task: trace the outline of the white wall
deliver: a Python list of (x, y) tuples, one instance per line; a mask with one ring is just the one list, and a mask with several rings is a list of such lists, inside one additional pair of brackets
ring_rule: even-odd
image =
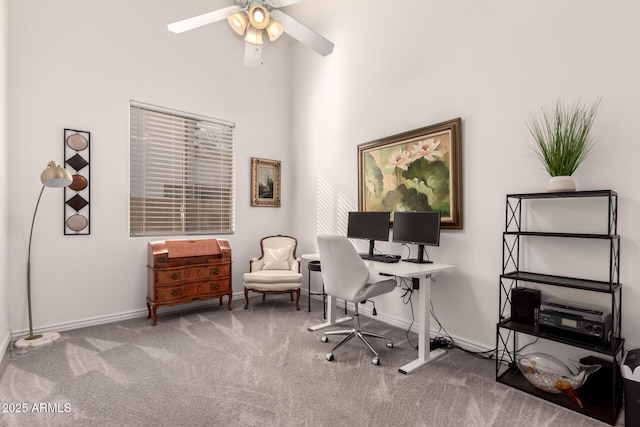
[[(593, 130), (600, 146), (575, 174), (579, 189), (614, 189), (620, 194), (618, 228), (621, 239), (621, 281), (623, 285), (623, 331), (629, 349), (640, 345), (640, 313), (635, 308), (640, 297), (639, 271), (640, 233), (636, 216), (640, 203), (637, 137), (640, 133), (638, 114), (640, 93), (634, 89), (640, 69), (636, 46), (640, 33), (640, 5), (634, 0), (618, 1), (615, 7), (599, 1), (545, 0), (533, 2), (493, 1), (426, 2), (415, 0), (352, 0), (336, 14), (317, 22), (315, 29), (336, 43), (333, 55), (323, 59), (295, 45), (292, 70), (294, 173), (296, 199), (293, 206), (294, 233), (300, 237), (302, 252), (314, 252), (317, 233), (346, 233), (346, 211), (357, 209), (357, 145), (362, 143), (458, 117), (462, 117), (463, 195), (464, 230), (443, 230), (440, 248), (429, 248), (429, 254), (438, 261), (457, 265), (455, 271), (438, 276), (431, 295), (436, 314), (449, 334), (486, 348), (494, 347), (506, 193), (544, 191), (548, 177), (532, 153), (526, 121), (537, 108), (551, 105), (558, 99), (591, 101), (601, 96), (603, 102)], [(399, 290), (377, 302), (378, 313), (410, 321), (412, 312), (402, 304)], [(581, 260), (578, 269), (608, 264), (607, 251)], [(594, 217), (576, 209), (570, 221), (587, 228), (593, 226)], [(557, 257), (575, 261), (573, 254), (565, 253)], [(596, 220), (606, 221), (606, 209)]]
[[(241, 272), (246, 271), (249, 257), (259, 255), (259, 237), (289, 231), (291, 206), (291, 165), (289, 149), (289, 42), (264, 46), (264, 65), (256, 70), (243, 67), (244, 44), (224, 22), (176, 35), (166, 30), (167, 23), (223, 7), (227, 2), (204, 0), (174, 2), (149, 0), (63, 0), (15, 0), (9, 2), (9, 183), (9, 213), (9, 236), (2, 248), (9, 247), (9, 289), (10, 325), (15, 335), (27, 329), (25, 270), (30, 222), (40, 186), (39, 176), (49, 160), (63, 161), (63, 128), (91, 131), (91, 234), (87, 236), (63, 236), (63, 195), (60, 189), (45, 189), (36, 220), (32, 252), (33, 309), (35, 329), (50, 328), (146, 312), (146, 242), (157, 239), (128, 238), (129, 100), (134, 100), (236, 122), (237, 128), (236, 233), (227, 237), (233, 250), (234, 292), (242, 292)], [(282, 208), (250, 208), (250, 160), (251, 156), (282, 160)]]
[(0, 170), (3, 171), (0, 181), (0, 228), (3, 232), (0, 232), (0, 361), (9, 342), (8, 315), (8, 279), (7, 269), (8, 247), (7, 237), (8, 217), (8, 187), (7, 180), (8, 176), (7, 139), (7, 40), (8, 33), (7, 16), (8, 4), (6, 0), (0, 0)]
[[(291, 69), (288, 42), (265, 47), (265, 65), (256, 71), (242, 67), (242, 44), (223, 23), (176, 36), (166, 31), (166, 23), (226, 5), (226, 1), (192, 0), (182, 2), (70, 0), (14, 0), (9, 2), (9, 197), (8, 269), (10, 325), (14, 332), (26, 330), (25, 261), (30, 218), (40, 186), (37, 176), (51, 158), (61, 162), (63, 127), (91, 131), (92, 157), (91, 236), (62, 236), (62, 193), (47, 188), (37, 218), (33, 252), (34, 314), (35, 328), (58, 327), (98, 318), (110, 319), (144, 310), (146, 240), (128, 238), (128, 101), (133, 99), (237, 122), (237, 233), (229, 237), (234, 253), (234, 291), (241, 291), (241, 276), (262, 235), (281, 232), (297, 235), (301, 253), (314, 252), (317, 233), (345, 232), (346, 212), (357, 208), (357, 144), (457, 117), (463, 119), (463, 231), (443, 231), (441, 246), (428, 251), (435, 260), (455, 264), (456, 271), (439, 276), (433, 290), (433, 303), (439, 319), (451, 334), (484, 347), (494, 347), (505, 193), (544, 190), (547, 177), (530, 152), (531, 139), (524, 123), (533, 111), (558, 99), (604, 99), (594, 130), (601, 146), (575, 175), (581, 189), (611, 188), (620, 192), (619, 231), (622, 236), (623, 332), (630, 348), (640, 345), (639, 313), (633, 309), (640, 296), (637, 266), (640, 232), (633, 217), (640, 204), (635, 140), (640, 124), (636, 119), (640, 93), (632, 91), (640, 66), (635, 47), (640, 31), (637, 25), (640, 8), (633, 0), (619, 1), (615, 9), (598, 1), (546, 0), (524, 4), (506, 0), (441, 2), (410, 0), (313, 0), (291, 7), (290, 12), (336, 43), (334, 54), (325, 58), (294, 43)], [(283, 208), (249, 208), (249, 158), (253, 156), (283, 160)], [(410, 313), (396, 293), (377, 302), (378, 313), (409, 323)], [(588, 227), (591, 220), (579, 215), (574, 220)], [(335, 15), (316, 13), (324, 10), (340, 11)]]

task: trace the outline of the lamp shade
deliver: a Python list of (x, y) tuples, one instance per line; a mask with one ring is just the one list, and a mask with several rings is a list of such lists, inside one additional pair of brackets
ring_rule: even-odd
[(284, 31), (284, 29), (281, 23), (277, 21), (273, 20), (272, 19), (266, 29), (266, 30), (269, 40), (273, 42), (274, 41), (278, 39), (282, 34)]
[(265, 29), (268, 25), (270, 21), (270, 15), (268, 11), (264, 6), (258, 4), (254, 4), (250, 9), (248, 14), (251, 25), (255, 28), (260, 30)]
[(243, 11), (233, 14), (228, 17), (228, 21), (233, 30), (240, 35), (243, 36), (248, 25), (248, 17)]
[(71, 184), (73, 180), (71, 175), (68, 171), (56, 164), (56, 162), (52, 160), (48, 164), (47, 168), (42, 172), (41, 177), (41, 181), (45, 187), (63, 187), (67, 186)]
[(245, 41), (252, 44), (256, 45), (260, 45), (264, 44), (262, 36), (263, 30), (260, 30), (255, 28), (251, 26), (249, 26), (248, 30), (247, 28), (247, 33), (245, 37)]

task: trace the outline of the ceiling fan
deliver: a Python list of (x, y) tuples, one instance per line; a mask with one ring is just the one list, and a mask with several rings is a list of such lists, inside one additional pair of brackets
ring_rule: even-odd
[(271, 43), (281, 36), (283, 32), (287, 32), (292, 37), (324, 56), (329, 55), (333, 50), (334, 44), (314, 31), (294, 19), (278, 8), (300, 3), (305, 0), (234, 0), (237, 4), (169, 24), (168, 29), (176, 34), (226, 19), (233, 30), (245, 39), (245, 50), (244, 65), (248, 67), (254, 67), (262, 64), (262, 58), (263, 32), (265, 32)]

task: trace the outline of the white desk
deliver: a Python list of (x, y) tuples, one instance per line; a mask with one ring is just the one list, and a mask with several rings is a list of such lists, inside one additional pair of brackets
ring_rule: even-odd
[[(407, 278), (419, 278), (420, 287), (419, 291), (418, 324), (418, 358), (398, 369), (400, 373), (407, 374), (445, 354), (445, 350), (441, 348), (430, 352), (430, 314), (428, 310), (431, 296), (431, 279), (439, 273), (453, 268), (453, 265), (431, 263), (433, 264), (419, 264), (401, 261), (396, 263), (386, 263), (364, 260), (370, 272)], [(334, 297), (329, 297), (328, 306), (328, 322), (308, 328), (312, 331), (344, 321), (350, 318), (335, 320), (335, 301)], [(320, 260), (319, 254), (302, 255), (302, 258), (312, 260)]]

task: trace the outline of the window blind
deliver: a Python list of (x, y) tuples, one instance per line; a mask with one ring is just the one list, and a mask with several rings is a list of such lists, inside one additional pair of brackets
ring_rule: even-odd
[(139, 103), (132, 101), (130, 105), (130, 236), (141, 236), (209, 234), (228, 234), (234, 232), (235, 167), (234, 148), (235, 124)]

